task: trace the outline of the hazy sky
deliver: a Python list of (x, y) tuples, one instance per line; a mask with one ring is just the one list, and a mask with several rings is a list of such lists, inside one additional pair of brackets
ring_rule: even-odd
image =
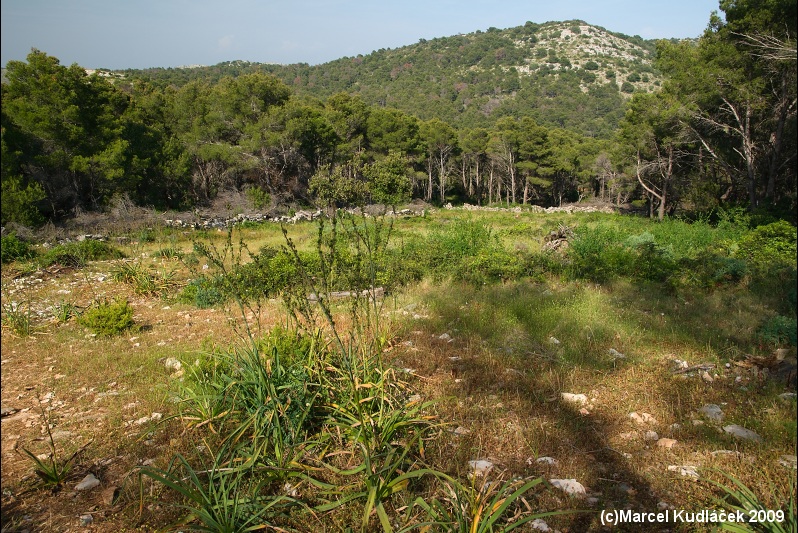
[(318, 64), (346, 56), (364, 55), (381, 48), (394, 48), (417, 42), (421, 38), (429, 39), (496, 27), (500, 29), (522, 25), (528, 20), (536, 23), (577, 19), (614, 31), (646, 38), (698, 37), (706, 28), (711, 12), (719, 7), (717, 0), (266, 0), (1, 0), (2, 67), (10, 60), (24, 60), (33, 47), (59, 59), (62, 65), (77, 63), (86, 68), (108, 68), (113, 69), (180, 66), (195, 64), (211, 65), (224, 61), (240, 59), (261, 62)]

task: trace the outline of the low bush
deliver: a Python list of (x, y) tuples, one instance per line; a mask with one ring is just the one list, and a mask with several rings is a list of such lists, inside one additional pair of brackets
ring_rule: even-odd
[(19, 239), (16, 235), (9, 235), (7, 236), (3, 236), (0, 240), (0, 256), (2, 264), (6, 264), (18, 260), (25, 260), (33, 258), (35, 256), (35, 252), (27, 242)]
[(104, 242), (95, 240), (85, 240), (80, 242), (68, 243), (55, 246), (43, 254), (39, 260), (40, 264), (44, 267), (58, 264), (65, 266), (80, 267), (85, 265), (89, 261), (108, 260), (124, 258), (124, 254), (118, 249)]
[(788, 344), (796, 347), (798, 332), (798, 327), (795, 316), (792, 318), (780, 315), (776, 315), (763, 323), (758, 332), (758, 336), (761, 341), (769, 344), (780, 345)]
[(126, 300), (116, 300), (110, 303), (106, 300), (102, 300), (97, 302), (81, 314), (77, 322), (82, 326), (87, 328), (98, 336), (111, 336), (118, 335), (134, 327), (133, 312), (132, 308)]

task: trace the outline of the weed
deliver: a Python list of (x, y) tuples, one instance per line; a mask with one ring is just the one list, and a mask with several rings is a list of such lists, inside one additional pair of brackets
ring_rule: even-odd
[[(759, 532), (768, 533), (784, 533), (793, 532), (798, 529), (798, 520), (796, 504), (796, 496), (794, 491), (795, 483), (794, 477), (790, 486), (794, 487), (787, 496), (781, 500), (783, 507), (777, 510), (761, 501), (754, 491), (733, 475), (722, 470), (714, 469), (711, 470), (726, 479), (724, 483), (709, 479), (708, 483), (721, 491), (722, 497), (712, 497), (713, 501), (728, 510), (734, 512), (741, 512), (747, 521), (742, 523), (733, 521), (723, 522), (719, 525), (722, 530), (743, 533)], [(770, 496), (776, 496), (777, 492), (774, 486), (770, 483)]]
[(9, 327), (17, 336), (24, 337), (31, 335), (33, 331), (32, 311), (29, 304), (22, 302), (17, 302), (14, 301), (2, 304), (3, 319), (3, 325)]
[(174, 271), (170, 272), (155, 272), (142, 266), (140, 263), (122, 263), (112, 271), (112, 278), (116, 281), (123, 282), (132, 285), (135, 293), (140, 295), (161, 296), (166, 294), (177, 285)]
[(64, 323), (69, 321), (73, 317), (79, 315), (79, 308), (72, 302), (61, 301), (53, 306), (53, 314), (58, 323)]
[(83, 241), (63, 244), (55, 246), (40, 256), (38, 262), (44, 267), (59, 264), (63, 266), (78, 267), (82, 267), (89, 261), (119, 259), (124, 257), (124, 254), (116, 248), (104, 242), (95, 240), (88, 239)]
[(42, 459), (24, 447), (21, 451), (34, 463), (34, 471), (39, 478), (44, 486), (55, 490), (59, 489), (61, 485), (67, 478), (72, 470), (73, 464), (76, 458), (91, 442), (87, 443), (74, 452), (72, 455), (65, 459), (59, 458), (55, 443), (51, 431), (51, 425), (49, 417), (44, 407), (43, 401), (39, 398), (39, 405), (47, 434), (47, 442), (50, 452), (46, 459)]

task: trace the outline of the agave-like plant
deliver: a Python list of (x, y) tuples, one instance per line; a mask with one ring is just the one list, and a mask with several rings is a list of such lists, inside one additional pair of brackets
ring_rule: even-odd
[[(720, 469), (708, 469), (719, 474), (731, 483), (727, 484), (710, 479), (706, 481), (722, 491), (723, 497), (713, 497), (713, 501), (730, 511), (740, 511), (745, 518), (762, 516), (765, 518), (747, 522), (723, 522), (719, 525), (722, 530), (738, 533), (760, 532), (765, 533), (790, 533), (798, 531), (798, 519), (796, 506), (795, 479), (791, 484), (792, 489), (789, 495), (785, 500), (785, 508), (775, 511), (771, 510), (773, 521), (768, 515), (769, 506), (762, 502), (756, 494), (738, 478), (731, 474)], [(770, 482), (770, 494), (778, 494), (775, 486)]]

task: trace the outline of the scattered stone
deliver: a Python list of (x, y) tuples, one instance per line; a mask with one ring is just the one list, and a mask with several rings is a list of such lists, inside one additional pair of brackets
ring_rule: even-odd
[(633, 412), (629, 414), (629, 418), (637, 425), (644, 425), (649, 424), (654, 425), (658, 424), (656, 419), (653, 415), (644, 412), (642, 413)]
[(795, 455), (780, 455), (778, 463), (782, 466), (796, 470), (798, 467), (798, 457)]
[(421, 395), (419, 394), (412, 394), (408, 399), (408, 403), (417, 403), (421, 401), (422, 399)]
[(72, 437), (72, 432), (64, 430), (59, 430), (51, 433), (51, 436), (53, 440), (63, 440)]
[(470, 430), (461, 426), (459, 426), (453, 430), (453, 434), (460, 436), (466, 435), (470, 433)]
[(558, 345), (562, 343), (556, 338), (552, 336), (549, 339), (549, 343), (553, 344), (554, 345)]
[(676, 445), (678, 440), (666, 438), (660, 438), (656, 443), (657, 446), (662, 448), (669, 449)]
[(84, 515), (80, 515), (79, 519), (81, 524), (81, 526), (87, 526), (93, 523), (93, 516), (90, 514), (82, 514)]
[(588, 397), (584, 394), (561, 393), (562, 400), (568, 403), (579, 405), (586, 405), (588, 402)]
[(85, 476), (83, 480), (75, 486), (75, 490), (80, 491), (89, 490), (96, 487), (100, 485), (100, 481), (92, 474), (90, 473)]
[(700, 408), (699, 411), (700, 413), (710, 420), (720, 422), (723, 418), (724, 414), (722, 410), (719, 405), (713, 404), (707, 404)]
[(634, 432), (626, 432), (619, 434), (618, 437), (623, 440), (632, 440), (636, 438), (638, 433)]
[(538, 518), (532, 521), (532, 529), (535, 530), (545, 532), (551, 532), (552, 530), (544, 520)]
[(691, 421), (693, 426), (699, 426), (704, 425), (704, 422), (701, 420), (694, 419)]
[(180, 361), (173, 357), (168, 357), (164, 362), (164, 366), (168, 369), (175, 372), (181, 370), (182, 364)]
[(786, 403), (795, 402), (796, 400), (796, 393), (788, 392), (786, 392), (779, 395), (780, 400), (781, 400)]
[(699, 479), (699, 475), (697, 471), (697, 467), (690, 465), (671, 465), (667, 467), (668, 471), (678, 472), (680, 476), (687, 477), (693, 479)]
[(549, 482), (555, 487), (570, 495), (577, 496), (582, 496), (586, 495), (586, 491), (585, 487), (574, 479), (550, 479)]
[(111, 486), (102, 491), (102, 500), (105, 506), (111, 506), (115, 503), (119, 496), (121, 491), (119, 487), (115, 486)]
[(478, 476), (487, 474), (494, 466), (494, 465), (491, 461), (484, 459), (478, 460), (472, 460), (468, 462), (470, 467), (473, 471), (473, 474)]
[(748, 440), (757, 442), (761, 442), (762, 438), (756, 433), (741, 426), (734, 424), (722, 427), (724, 431), (740, 439), (744, 440)]
[(448, 342), (452, 342), (454, 340), (453, 339), (448, 333), (444, 333), (437, 337), (440, 341), (441, 340)]
[(555, 466), (558, 464), (557, 460), (551, 457), (545, 456), (544, 457), (540, 457), (534, 461), (537, 462), (535, 463), (551, 466)]
[(595, 497), (596, 496), (593, 496), (589, 497), (585, 500), (588, 505), (593, 506), (597, 505), (600, 501), (599, 498)]
[(702, 371), (701, 376), (704, 381), (708, 383), (712, 383), (714, 380), (707, 371)]
[(585, 408), (581, 408), (579, 412), (581, 416), (588, 416), (590, 415), (590, 411), (589, 410)]
[(17, 409), (5, 406), (2, 406), (2, 408), (0, 408), (0, 417), (4, 417), (9, 416), (14, 414), (19, 411)]
[(645, 432), (644, 439), (647, 441), (657, 441), (659, 440), (659, 436), (656, 431), (651, 430), (649, 430)]
[(614, 359), (625, 359), (626, 356), (622, 353), (619, 352), (613, 348), (610, 348), (609, 351), (610, 356)]
[(142, 425), (152, 421), (157, 421), (161, 419), (163, 415), (161, 413), (153, 412), (150, 416), (146, 416), (139, 419), (133, 422), (136, 425)]

